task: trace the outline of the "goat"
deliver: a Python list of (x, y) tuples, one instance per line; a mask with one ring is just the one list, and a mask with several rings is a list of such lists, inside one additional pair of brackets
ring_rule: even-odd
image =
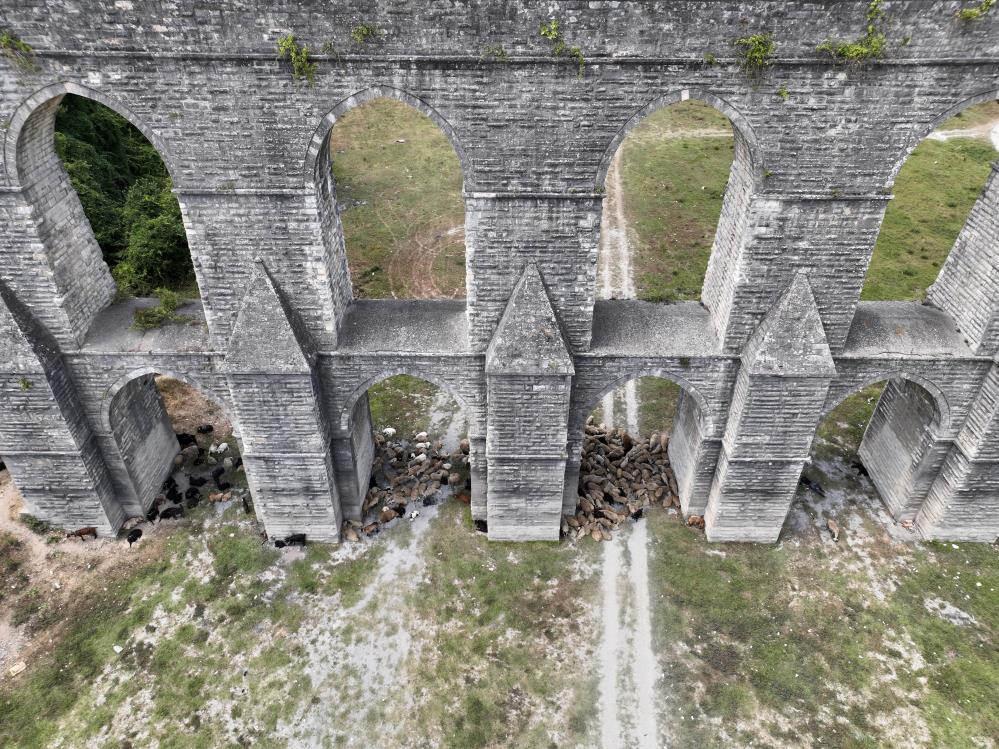
[(192, 487), (201, 487), (205, 485), (209, 480), (203, 477), (191, 476), (189, 478), (189, 485)]
[(66, 534), (67, 539), (76, 537), (84, 541), (88, 536), (92, 536), (96, 540), (98, 536), (96, 527), (83, 527)]
[(214, 432), (214, 426), (210, 424), (203, 424), (205, 425), (198, 426), (196, 430), (198, 434), (206, 435)]
[(817, 495), (824, 498), (826, 494), (823, 487), (815, 481), (803, 475), (799, 479), (800, 484)]
[(306, 533), (293, 533), (295, 534), (290, 534), (284, 538), (283, 543), (288, 546), (306, 546)]
[(143, 533), (141, 528), (133, 528), (127, 533), (126, 539), (130, 547), (142, 537)]

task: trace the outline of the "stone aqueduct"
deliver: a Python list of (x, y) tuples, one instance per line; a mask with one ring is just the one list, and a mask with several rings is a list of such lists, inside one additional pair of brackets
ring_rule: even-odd
[[(271, 535), (306, 530), (312, 538), (337, 539), (342, 519), (358, 516), (373, 451), (365, 390), (389, 374), (408, 373), (439, 385), (457, 398), (469, 414), (475, 512), (496, 539), (557, 539), (560, 513), (574, 506), (584, 420), (603, 394), (635, 375), (656, 374), (684, 389), (670, 448), (686, 513), (705, 515), (710, 540), (776, 540), (820, 420), (849, 394), (875, 381), (889, 380), (862, 446), (862, 458), (894, 518), (912, 520), (925, 537), (993, 541), (999, 532), (999, 183), (995, 170), (924, 304), (859, 302), (860, 291), (896, 174), (908, 154), (934, 127), (974, 103), (999, 97), (999, 12), (969, 23), (955, 18), (961, 2), (888, 2), (886, 57), (861, 66), (843, 66), (815, 51), (825, 38), (854, 39), (864, 34), (866, 2), (487, 0), (373, 0), (267, 3), (112, 0), (4, 0), (0, 22), (36, 50), (33, 70), (0, 58), (0, 297), (0, 449), (29, 505), (38, 515), (65, 526), (95, 525), (106, 534), (149, 505), (177, 450), (150, 374), (171, 374), (199, 387), (225, 407), (238, 429), (257, 510)], [(467, 302), (352, 300), (326, 135), (343, 112), (379, 95), (400, 99), (430, 116), (452, 142), (463, 169), (466, 210)], [(700, 304), (594, 300), (603, 177), (622, 137), (650, 111), (687, 98), (701, 99), (730, 117), (736, 134), (735, 158)], [(128, 118), (155, 145), (173, 177), (203, 298), (205, 326), (132, 333), (92, 232), (53, 148), (54, 111), (65, 93), (94, 98)], [(327, 41), (338, 51), (319, 55), (314, 85), (296, 82), (274, 52), (277, 38), (290, 31), (316, 51)], [(770, 32), (778, 46), (773, 66), (757, 76), (740, 69), (732, 40)], [(537, 27), (553, 17), (587, 59), (582, 78), (571, 60), (553, 57)], [(367, 45), (351, 43), (349, 29), (363, 23), (380, 31)]]

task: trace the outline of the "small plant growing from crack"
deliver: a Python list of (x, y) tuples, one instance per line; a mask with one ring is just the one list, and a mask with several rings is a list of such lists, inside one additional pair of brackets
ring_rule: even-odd
[(743, 70), (755, 77), (760, 75), (764, 70), (772, 65), (775, 54), (776, 44), (771, 33), (760, 33), (736, 39), (733, 43), (736, 46)]
[(714, 66), (718, 64), (717, 57), (711, 52), (706, 52), (703, 57), (705, 63), (709, 66)]
[(16, 68), (23, 72), (33, 72), (38, 70), (33, 48), (9, 30), (5, 29), (0, 32), (0, 52), (13, 63)]
[(566, 42), (558, 20), (554, 19), (547, 22), (540, 23), (539, 34), (551, 43), (551, 53), (553, 57), (558, 58), (565, 56), (571, 57), (577, 63), (577, 77), (582, 78), (585, 72), (586, 61), (579, 46), (569, 46)]
[(816, 47), (817, 51), (826, 53), (838, 61), (857, 64), (883, 57), (887, 46), (887, 39), (882, 27), (887, 15), (883, 7), (884, 0), (871, 0), (865, 15), (867, 24), (865, 35), (852, 42), (837, 40), (827, 40)]
[(350, 35), (354, 43), (361, 45), (365, 44), (370, 41), (376, 40), (381, 35), (381, 31), (376, 27), (370, 24), (360, 24), (351, 28)]
[(787, 102), (790, 97), (790, 93), (786, 85), (782, 84), (777, 90), (777, 94), (783, 102)]
[(19, 386), (22, 391), (29, 391), (33, 386), (32, 382), (26, 378), (22, 377), (19, 381)]
[(278, 39), (277, 48), (280, 59), (290, 61), (293, 79), (297, 81), (304, 79), (311, 85), (314, 81), (317, 68), (317, 64), (311, 61), (308, 46), (299, 45), (293, 34), (288, 34)]
[(967, 8), (963, 8), (957, 11), (956, 15), (960, 20), (969, 22), (979, 20), (985, 16), (991, 11), (995, 4), (996, 0), (981, 0), (976, 4)]
[(508, 54), (504, 47), (500, 44), (495, 44), (484, 47), (481, 59), (486, 60), (491, 60), (497, 62), (508, 62)]

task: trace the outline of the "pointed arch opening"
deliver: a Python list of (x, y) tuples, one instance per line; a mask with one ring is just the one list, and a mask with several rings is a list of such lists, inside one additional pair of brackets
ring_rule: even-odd
[(103, 426), (117, 453), (109, 463), (118, 498), (128, 516), (140, 516), (155, 522), (164, 509), (174, 508), (166, 516), (180, 517), (203, 504), (214, 502), (242, 502), (244, 507), (252, 507), (252, 497), (236, 424), (228, 407), (190, 379), (176, 374), (146, 368), (129, 373), (109, 389), (102, 407)]
[[(978, 213), (989, 213), (987, 188), (999, 154), (999, 91), (972, 98), (939, 117), (921, 140), (911, 148), (893, 172), (893, 199), (888, 205), (872, 254), (861, 295), (861, 301), (926, 301), (946, 307), (932, 287), (944, 279), (943, 268), (951, 263), (952, 256), (957, 264), (966, 263), (968, 256), (980, 254), (977, 248), (965, 246), (976, 238), (963, 236), (979, 220)], [(953, 290), (944, 290), (943, 296), (953, 296)]]
[(713, 431), (707, 406), (701, 394), (686, 381), (668, 372), (656, 370), (627, 376), (608, 385), (581, 409), (586, 425), (573, 424), (572, 430), (581, 430), (583, 434), (570, 434), (570, 444), (579, 444), (579, 482), (568, 486), (563, 511), (574, 515), (580, 521), (605, 502), (614, 513), (637, 516), (636, 509), (657, 506), (679, 509), (683, 514), (702, 515), (708, 486), (717, 458), (718, 441), (712, 438)]
[(179, 308), (188, 304), (182, 321), (203, 322), (199, 287), (179, 203), (173, 193), (169, 156), (161, 139), (124, 105), (98, 92), (73, 84), (56, 84), (40, 91), (22, 104), (13, 117), (5, 148), (10, 169), (33, 213), (36, 236), (44, 248), (52, 295), (59, 301), (67, 336), (81, 344), (102, 312), (114, 303), (126, 300), (136, 314), (128, 320), (141, 330), (182, 320)]
[(466, 297), (465, 216), (463, 185), (466, 163), (464, 152), (450, 124), (425, 102), (396, 89), (377, 87), (358, 93), (336, 106), (317, 131), (305, 165), (314, 172), (324, 241), (335, 280), (339, 278), (338, 294), (343, 298), (453, 299)]
[(686, 90), (662, 97), (643, 108), (626, 123), (607, 150), (596, 180), (605, 192), (598, 257), (597, 298), (636, 298), (658, 302), (703, 301), (709, 308), (718, 307), (724, 292), (723, 276), (731, 270), (745, 226), (750, 196), (759, 179), (755, 136), (745, 119), (725, 102), (706, 92)]
[(468, 457), (469, 412), (464, 401), (439, 379), (398, 371), (381, 372), (359, 386), (346, 401), (340, 416), (341, 439), (350, 443), (340, 445), (339, 450), (349, 450), (356, 476), (342, 477), (339, 485), (346, 516), (366, 527), (375, 522), (389, 522), (399, 516), (436, 504), (452, 492), (467, 493), (470, 500), (471, 480)]
[(802, 514), (819, 515), (820, 527), (825, 527), (826, 516), (834, 520), (836, 513), (865, 505), (872, 496), (877, 496), (895, 521), (911, 526), (939, 470), (951, 443), (942, 437), (948, 429), (950, 416), (946, 399), (936, 385), (921, 378), (904, 375), (861, 384), (848, 394), (829, 402), (813, 443), (809, 465), (804, 469), (796, 507), (789, 518), (804, 518)]

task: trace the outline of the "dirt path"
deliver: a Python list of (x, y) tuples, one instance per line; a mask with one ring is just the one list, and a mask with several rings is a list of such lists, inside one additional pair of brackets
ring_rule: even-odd
[[(632, 250), (624, 207), (624, 197), (621, 173), (621, 148), (612, 160), (606, 179), (606, 195), (602, 212), (598, 268), (601, 299), (634, 299), (636, 295), (632, 264)], [(627, 429), (633, 433), (638, 433), (638, 402), (636, 381), (630, 380), (623, 388), (623, 407)], [(602, 400), (602, 417), (605, 424), (614, 424), (618, 395), (611, 391)]]
[[(624, 747), (651, 749), (659, 746), (654, 694), (658, 668), (651, 641), (651, 616), (649, 603), (647, 542), (645, 521), (639, 521), (628, 534), (618, 533), (604, 545), (601, 609), (603, 629), (599, 650), (601, 746), (605, 749)], [(621, 166), (621, 152), (619, 148), (608, 170), (601, 228), (598, 269), (601, 298), (632, 299), (636, 297), (632, 260), (633, 253), (625, 211)], [(637, 434), (639, 405), (636, 380), (630, 380), (618, 391), (609, 393), (602, 401), (602, 419), (607, 424), (619, 423), (618, 414), (622, 413), (629, 433)]]
[(979, 139), (989, 141), (995, 149), (999, 152), (999, 118), (968, 128), (945, 130), (936, 130), (927, 137), (933, 140), (944, 141), (959, 138)]

